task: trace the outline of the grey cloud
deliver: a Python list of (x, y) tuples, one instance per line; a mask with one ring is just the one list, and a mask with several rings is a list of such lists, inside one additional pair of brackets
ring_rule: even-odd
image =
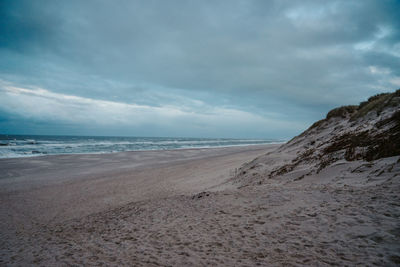
[[(400, 36), (400, 4), (396, 1), (216, 1), (122, 1), (3, 1), (0, 10), (0, 56), (4, 59), (0, 63), (0, 78), (23, 85), (37, 85), (58, 93), (156, 106), (183, 103), (176, 96), (206, 102), (213, 106), (232, 107), (266, 116), (277, 113), (282, 119), (297, 118), (305, 123), (310, 123), (334, 106), (358, 102), (375, 93), (395, 89), (389, 80), (399, 76)], [(389, 69), (384, 73), (370, 73), (370, 66)], [(382, 29), (387, 29), (382, 37)]]

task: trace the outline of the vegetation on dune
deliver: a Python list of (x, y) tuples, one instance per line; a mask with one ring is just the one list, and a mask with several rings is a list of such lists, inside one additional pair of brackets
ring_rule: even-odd
[(350, 114), (352, 114), (357, 111), (357, 110), (359, 106), (355, 105), (350, 105), (348, 106), (344, 106), (336, 108), (328, 112), (326, 119), (329, 119), (334, 117), (338, 117), (345, 118)]
[(367, 101), (363, 102), (362, 101), (358, 107), (357, 112), (352, 116), (352, 120), (363, 117), (372, 111), (376, 111), (378, 115), (381, 113), (384, 108), (388, 107), (392, 107), (399, 106), (400, 104), (400, 99), (397, 97), (400, 97), (400, 90), (399, 88), (396, 92), (392, 93), (386, 93), (378, 94), (369, 98)]
[[(400, 156), (400, 89), (392, 93), (379, 94), (371, 97), (366, 101), (356, 105), (343, 106), (332, 110), (326, 115), (326, 118), (316, 122), (308, 129), (285, 144), (280, 147), (278, 151), (287, 153), (294, 156), (290, 161), (282, 162), (282, 164), (277, 165), (267, 174), (268, 178), (284, 175), (290, 173), (295, 173), (298, 177), (294, 179), (296, 181), (302, 179), (306, 176), (320, 172), (338, 161), (372, 161), (389, 157)], [(243, 169), (241, 175), (246, 175), (246, 171)], [(250, 169), (255, 167), (255, 165), (249, 167)]]
[(400, 89), (399, 89), (393, 93), (383, 93), (372, 96), (366, 101), (362, 102), (358, 105), (352, 105), (339, 107), (329, 111), (326, 117), (327, 120), (334, 117), (338, 117), (345, 118), (349, 115), (351, 115), (351, 119), (354, 120), (363, 117), (372, 111), (377, 111), (375, 112), (379, 115), (384, 108), (391, 107), (399, 106), (400, 104)]
[[(336, 152), (341, 150), (345, 150), (345, 159), (349, 161), (363, 159), (370, 161), (385, 157), (400, 155), (400, 109), (387, 118), (379, 121), (375, 124), (373, 129), (356, 132), (348, 132), (342, 135), (335, 137), (332, 143), (323, 150), (327, 154)], [(363, 102), (358, 106), (346, 106), (334, 109), (328, 113), (326, 120), (335, 117), (340, 117), (345, 118), (350, 115), (350, 120), (353, 122), (366, 116), (371, 112), (375, 112), (379, 116), (384, 109), (394, 107), (400, 107), (400, 89), (393, 93), (383, 93), (370, 97), (367, 101)]]
[[(393, 114), (390, 118), (380, 121), (375, 125), (378, 129), (388, 125), (390, 125), (387, 129), (374, 135), (368, 130), (356, 133), (349, 132), (337, 137), (332, 144), (324, 149), (324, 153), (332, 153), (341, 150), (345, 150), (345, 159), (349, 161), (360, 159), (364, 159), (369, 161), (385, 157), (400, 155), (400, 110)], [(361, 150), (356, 148), (366, 148)]]
[[(392, 93), (383, 93), (372, 96), (368, 100), (357, 105), (352, 105), (339, 107), (332, 110), (327, 114), (326, 118), (316, 122), (307, 130), (287, 143), (287, 146), (293, 146), (297, 144), (301, 144), (306, 139), (314, 140), (309, 142), (293, 161), (271, 172), (270, 176), (279, 175), (290, 172), (295, 169), (298, 165), (309, 162), (318, 162), (318, 172), (337, 160), (342, 158), (348, 161), (361, 160), (365, 160), (370, 161), (382, 158), (396, 156), (400, 155), (400, 89)], [(325, 137), (320, 138), (321, 142), (315, 142), (315, 136), (319, 133), (323, 133), (327, 128), (331, 128), (335, 133), (333, 136), (329, 136), (330, 129)], [(343, 124), (338, 124), (338, 120), (344, 122)], [(379, 117), (384, 112), (384, 117)]]
[(388, 107), (393, 107), (400, 106), (400, 89), (399, 89), (393, 93), (383, 93), (372, 96), (366, 101), (362, 102), (358, 105), (351, 105), (343, 106), (333, 109), (327, 113), (326, 118), (318, 121), (311, 125), (302, 135), (306, 132), (314, 128), (317, 128), (323, 124), (323, 123), (332, 118), (341, 118), (345, 119), (349, 116), (352, 121), (361, 118), (365, 116), (374, 110), (378, 116), (382, 111), (382, 110)]

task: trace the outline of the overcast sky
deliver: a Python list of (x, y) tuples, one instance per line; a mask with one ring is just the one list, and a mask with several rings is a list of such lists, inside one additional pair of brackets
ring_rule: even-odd
[(40, 1), (0, 0), (0, 133), (29, 134), (216, 137), (253, 138), (289, 138), (303, 131), (313, 122), (324, 117), (327, 111), (337, 106), (357, 103), (376, 93), (392, 91), (400, 87), (400, 2), (380, 0), (334, 1), (263, 1), (206, 1), (147, 1), (118, 0), (114, 1)]

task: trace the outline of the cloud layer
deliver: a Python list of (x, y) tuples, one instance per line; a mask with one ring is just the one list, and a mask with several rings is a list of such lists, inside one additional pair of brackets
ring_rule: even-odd
[(153, 131), (157, 129), (175, 135), (182, 134), (186, 136), (212, 136), (218, 134), (223, 137), (230, 137), (230, 129), (240, 126), (237, 132), (244, 134), (249, 129), (254, 129), (253, 136), (257, 136), (268, 130), (269, 127), (291, 130), (299, 130), (304, 125), (294, 122), (290, 123), (276, 119), (268, 119), (258, 115), (235, 109), (213, 107), (199, 101), (195, 105), (181, 106), (169, 105), (156, 107), (147, 105), (129, 104), (120, 102), (88, 98), (51, 92), (41, 88), (23, 88), (12, 86), (2, 82), (0, 90), (0, 105), (5, 112), (30, 120), (37, 120), (56, 125), (62, 124), (91, 125), (91, 128), (106, 132), (113, 135), (118, 135), (119, 131), (131, 129), (131, 134), (151, 136), (157, 136), (158, 131)]
[[(286, 136), (296, 134), (333, 107), (358, 102), (375, 93), (394, 90), (400, 86), (400, 4), (396, 1), (217, 1), (102, 1), (2, 1), (0, 8), (0, 77), (3, 81), (1, 114), (0, 121), (5, 132), (18, 131), (12, 121), (20, 120), (27, 122), (28, 117), (38, 125), (49, 125), (63, 122), (62, 132), (74, 127), (82, 129), (91, 121), (95, 128), (103, 129), (107, 123), (123, 135), (137, 133), (166, 135), (183, 133), (204, 135), (242, 137), (281, 135)], [(26, 110), (39, 102), (47, 108)], [(239, 125), (247, 122), (247, 133)], [(90, 126), (84, 133), (91, 133)], [(12, 92), (11, 87), (21, 89)]]

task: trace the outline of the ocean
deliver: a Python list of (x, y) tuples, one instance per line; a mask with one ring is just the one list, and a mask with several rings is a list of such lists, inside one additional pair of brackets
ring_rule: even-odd
[(30, 157), (34, 156), (64, 154), (97, 153), (108, 153), (126, 151), (163, 150), (194, 148), (205, 148), (220, 147), (239, 146), (280, 143), (286, 140), (262, 139), (237, 139), (215, 138), (175, 138), (153, 137), (111, 137), (89, 136), (55, 136), (33, 135), (0, 135), (0, 158)]

